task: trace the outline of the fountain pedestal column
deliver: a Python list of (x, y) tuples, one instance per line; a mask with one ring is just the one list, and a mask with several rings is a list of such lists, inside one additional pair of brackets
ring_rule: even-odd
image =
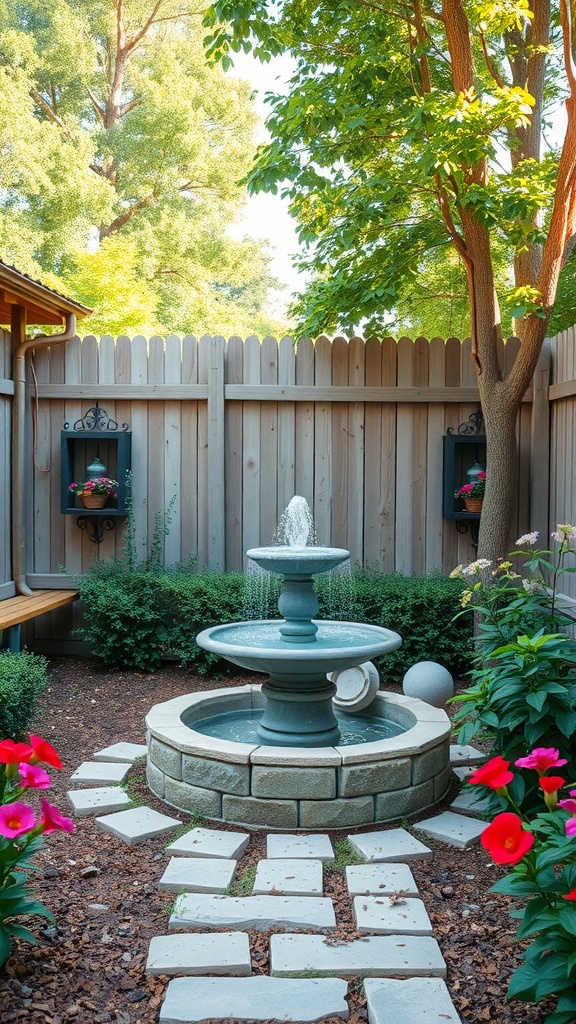
[(340, 739), (340, 732), (333, 709), (332, 699), (336, 692), (336, 686), (327, 679), (325, 674), (309, 674), (304, 681), (301, 676), (272, 674), (262, 687), (262, 692), (266, 698), (265, 710), (256, 732), (263, 743), (279, 746), (319, 747), (337, 744)]

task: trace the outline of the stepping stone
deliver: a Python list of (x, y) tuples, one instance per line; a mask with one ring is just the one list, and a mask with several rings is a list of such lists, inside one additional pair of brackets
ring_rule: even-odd
[(416, 978), (404, 981), (367, 979), (365, 989), (370, 1024), (441, 1024), (461, 1024), (461, 1019), (456, 1011), (444, 982), (436, 978)]
[(440, 840), (452, 846), (463, 849), (467, 847), (478, 843), (480, 836), (487, 826), (485, 822), (479, 822), (451, 811), (446, 811), (439, 815), (424, 820), (415, 824), (414, 828), (433, 838)]
[(362, 895), (375, 894), (387, 896), (400, 893), (406, 896), (418, 896), (418, 889), (412, 873), (407, 865), (401, 864), (367, 864), (347, 866), (345, 870), (348, 890), (351, 895)]
[[(271, 976), (290, 976), (313, 970), (323, 975), (343, 977), (433, 976), (440, 978), (446, 978), (446, 965), (436, 939), (427, 936), (399, 935), (373, 936), (346, 942), (315, 935), (295, 934), (275, 934), (270, 937), (271, 965)], [(413, 1016), (411, 1023), (419, 1022), (419, 1017)]]
[(455, 775), (458, 777), (460, 781), (464, 782), (468, 780), (472, 774), (476, 771), (476, 767), (472, 766), (467, 766), (463, 767), (453, 767), (452, 769)]
[(233, 880), (238, 861), (212, 858), (194, 858), (172, 857), (158, 885), (159, 890), (179, 893), (186, 891), (192, 892), (223, 893), (228, 890)]
[(490, 798), (485, 796), (476, 788), (467, 788), (461, 792), (450, 805), (450, 810), (464, 815), (468, 815), (474, 817), (481, 817), (487, 812), (490, 802)]
[(264, 894), (272, 894), (310, 896), (323, 896), (323, 870), (322, 861), (302, 860), (265, 859), (258, 863), (253, 891), (253, 895)]
[(131, 766), (129, 763), (91, 762), (83, 762), (73, 773), (70, 778), (70, 782), (89, 784), (100, 784), (104, 783), (113, 784), (119, 784), (123, 781)]
[(101, 817), (95, 819), (96, 823), (106, 831), (110, 832), (130, 845), (134, 844), (165, 833), (182, 824), (181, 820), (162, 814), (145, 805), (125, 811)]
[(168, 975), (179, 974), (189, 976), (207, 974), (247, 976), (252, 974), (249, 936), (243, 933), (237, 932), (220, 932), (222, 933), (169, 935), (155, 937), (151, 939), (146, 967), (146, 973), (153, 975)]
[(67, 796), (76, 817), (82, 817), (97, 813), (104, 813), (117, 810), (130, 806), (132, 801), (129, 795), (118, 786), (105, 787), (68, 791)]
[(424, 904), (420, 899), (412, 898), (402, 898), (398, 901), (395, 897), (357, 896), (354, 899), (354, 910), (357, 929), (362, 932), (385, 935), (433, 935), (433, 929)]
[(285, 834), (269, 834), (267, 838), (267, 858), (272, 859), (302, 859), (319, 860), (325, 862), (334, 862), (335, 857), (331, 842), (328, 836), (324, 834), (294, 835)]
[(464, 766), (479, 765), (487, 760), (488, 755), (470, 745), (463, 746), (458, 744), (451, 744), (449, 749), (450, 753), (450, 764), (453, 766)]
[(332, 900), (321, 897), (306, 897), (265, 895), (242, 897), (235, 897), (190, 893), (178, 895), (169, 922), (169, 929), (184, 930), (195, 927), (244, 929), (260, 931), (266, 931), (273, 927), (288, 928), (307, 928), (313, 931), (330, 931), (335, 929), (336, 923)]
[(147, 748), (146, 744), (139, 744), (128, 742), (119, 742), (94, 753), (93, 760), (100, 761), (132, 763), (137, 759), (147, 754)]
[(179, 856), (210, 858), (237, 859), (248, 845), (250, 838), (249, 834), (238, 832), (214, 830), (198, 827), (184, 834), (166, 847), (166, 852)]
[(407, 862), (415, 860), (431, 859), (432, 851), (403, 828), (397, 828), (388, 830), (365, 834), (348, 836), (348, 840), (352, 847), (368, 862)]
[(232, 1020), (310, 1022), (321, 1021), (330, 1016), (338, 1016), (346, 1020), (349, 1014), (346, 1000), (347, 984), (343, 979), (290, 979), (272, 978), (260, 975), (249, 978), (178, 978), (170, 981), (160, 1013), (159, 1024), (191, 1024), (198, 1021), (227, 1021)]

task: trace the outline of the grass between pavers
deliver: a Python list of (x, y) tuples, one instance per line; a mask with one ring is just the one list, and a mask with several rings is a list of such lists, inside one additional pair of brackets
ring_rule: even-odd
[(252, 894), (254, 886), (257, 870), (257, 865), (251, 865), (246, 867), (242, 873), (233, 881), (229, 888), (225, 891), (225, 895), (236, 896), (247, 896)]
[(335, 858), (334, 862), (324, 862), (324, 869), (327, 874), (336, 871), (343, 872), (347, 866), (363, 863), (363, 859), (352, 846), (347, 838), (341, 838), (333, 841), (333, 847)]

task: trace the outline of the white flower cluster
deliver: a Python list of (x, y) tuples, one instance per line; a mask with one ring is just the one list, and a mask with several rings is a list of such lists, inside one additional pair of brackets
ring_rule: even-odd
[(576, 550), (576, 528), (570, 524), (558, 524), (556, 531), (552, 533), (552, 538), (558, 543), (567, 545), (569, 549)]
[(529, 593), (543, 592), (545, 588), (541, 581), (534, 579), (531, 580), (525, 579), (522, 580), (522, 585), (525, 591)]
[(477, 575), (483, 571), (490, 568), (492, 564), (491, 560), (483, 559), (478, 559), (462, 569), (462, 575), (467, 576), (472, 576)]
[(525, 534), (518, 538), (515, 543), (516, 547), (521, 547), (524, 545), (529, 545), (533, 546), (536, 542), (539, 535), (538, 531), (533, 531), (533, 532)]

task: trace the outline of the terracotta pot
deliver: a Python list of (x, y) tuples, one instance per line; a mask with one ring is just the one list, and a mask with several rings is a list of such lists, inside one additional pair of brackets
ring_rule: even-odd
[(467, 511), (473, 513), (480, 513), (482, 509), (483, 499), (481, 498), (468, 498), (463, 500)]
[(85, 508), (94, 509), (104, 508), (108, 499), (108, 495), (104, 494), (97, 494), (90, 491), (82, 491), (79, 495), (82, 503)]

